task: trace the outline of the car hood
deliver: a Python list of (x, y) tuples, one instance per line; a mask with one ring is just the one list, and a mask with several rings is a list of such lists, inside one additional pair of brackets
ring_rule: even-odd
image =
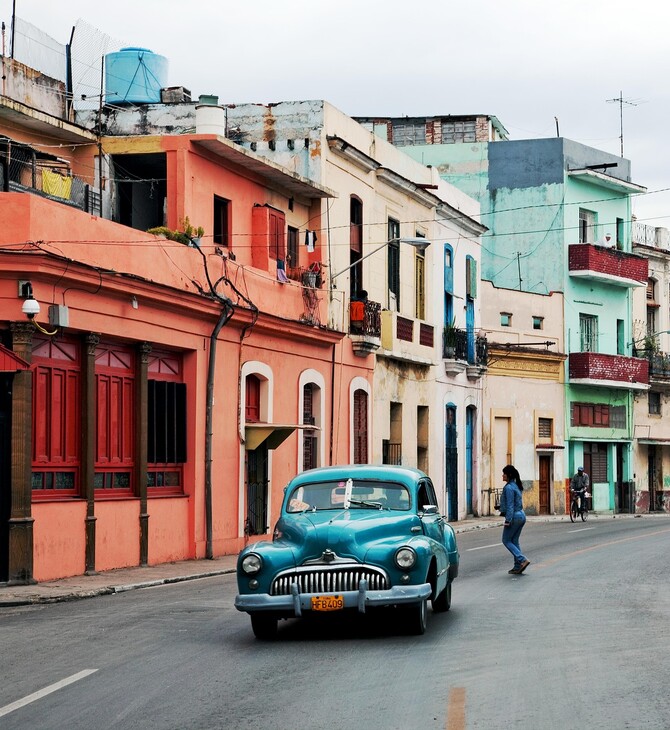
[(275, 544), (282, 543), (292, 550), (297, 566), (307, 560), (319, 559), (327, 548), (342, 558), (352, 558), (364, 562), (368, 549), (386, 542), (390, 544), (401, 543), (422, 532), (421, 522), (417, 515), (410, 513), (391, 513), (384, 511), (353, 508), (337, 512), (327, 511), (306, 513), (282, 518), (277, 525), (281, 536)]

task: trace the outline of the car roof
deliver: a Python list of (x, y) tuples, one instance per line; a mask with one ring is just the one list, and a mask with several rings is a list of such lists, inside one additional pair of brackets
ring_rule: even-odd
[(345, 480), (349, 478), (356, 479), (383, 480), (392, 480), (410, 487), (419, 479), (428, 477), (425, 473), (415, 468), (382, 464), (378, 465), (364, 464), (350, 464), (348, 465), (338, 465), (313, 469), (303, 472), (292, 479), (289, 486), (293, 487), (317, 481)]

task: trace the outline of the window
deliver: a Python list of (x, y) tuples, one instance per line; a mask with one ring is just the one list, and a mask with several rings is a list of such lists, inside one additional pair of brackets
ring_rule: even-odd
[(476, 142), (476, 125), (475, 120), (464, 120), (462, 121), (444, 121), (442, 124), (442, 143)]
[(214, 215), (213, 240), (214, 244), (222, 245), (228, 247), (230, 244), (230, 201), (215, 195), (214, 198)]
[(661, 415), (661, 398), (659, 392), (650, 391), (648, 394), (648, 413), (651, 415)]
[(288, 225), (287, 234), (287, 267), (290, 271), (291, 268), (296, 269), (299, 265), (299, 233), (297, 228)]
[(623, 406), (611, 406), (610, 409), (609, 419), (611, 428), (623, 429), (627, 428), (626, 417), (627, 411), (626, 407), (622, 405)]
[(415, 317), (424, 321), (425, 317), (425, 257), (424, 253), (417, 250), (415, 257)]
[(254, 375), (247, 375), (245, 382), (245, 420), (248, 422), (260, 422), (260, 406), (261, 394), (260, 379)]
[(538, 438), (551, 443), (553, 439), (553, 419), (551, 418), (540, 417), (538, 420)]
[(172, 353), (153, 351), (151, 355), (148, 368), (147, 399), (147, 486), (152, 494), (179, 493), (183, 492), (183, 473), (182, 466), (186, 461), (186, 386), (182, 381), (182, 365), (180, 356)]
[[(599, 427), (610, 427), (610, 406), (605, 404), (581, 403), (573, 402), (571, 405), (571, 425), (576, 426)], [(624, 419), (625, 421), (625, 406), (624, 408)]]
[[(302, 424), (317, 426), (317, 414), (319, 389), (317, 385), (313, 383), (306, 383), (303, 389), (303, 417)], [(303, 470), (315, 468), (319, 465), (318, 456), (318, 432), (315, 430), (305, 429), (302, 431), (303, 437)]]
[(624, 249), (624, 221), (620, 218), (616, 218), (616, 245), (618, 249)]
[(269, 226), (268, 237), (269, 255), (271, 259), (280, 260), (284, 260), (286, 255), (285, 244), (285, 217), (283, 212), (269, 208)]
[(132, 477), (134, 464), (135, 372), (135, 356), (132, 349), (120, 345), (99, 343), (95, 355), (96, 427), (94, 488), (110, 494), (118, 493), (125, 494), (132, 492)]
[(598, 352), (598, 319), (595, 315), (580, 314), (580, 347), (582, 352)]
[(512, 327), (512, 313), (500, 312), (500, 323), (502, 327)]
[(353, 401), (353, 461), (357, 464), (363, 464), (368, 463), (368, 395), (363, 389), (358, 389), (354, 392)]
[(624, 320), (617, 319), (617, 355), (626, 355), (625, 329), (625, 325)]
[(535, 330), (541, 330), (543, 329), (544, 317), (534, 316), (532, 318), (532, 328)]
[(592, 211), (579, 208), (579, 243), (591, 243), (595, 241), (595, 236), (596, 214)]
[(393, 123), (392, 131), (393, 135), (393, 144), (397, 146), (403, 146), (421, 144), (426, 144), (426, 139), (425, 122), (407, 122), (406, 121)]
[(399, 221), (389, 218), (388, 221), (388, 272), (389, 308), (393, 311), (400, 311), (400, 226)]
[(363, 209), (362, 202), (356, 196), (351, 196), (350, 203), (350, 297), (357, 297), (359, 293), (363, 288), (362, 252), (363, 246)]
[(71, 497), (80, 493), (80, 445), (81, 421), (80, 348), (76, 341), (45, 339), (34, 337), (32, 354), (33, 392), (32, 490), (34, 496), (53, 496)]

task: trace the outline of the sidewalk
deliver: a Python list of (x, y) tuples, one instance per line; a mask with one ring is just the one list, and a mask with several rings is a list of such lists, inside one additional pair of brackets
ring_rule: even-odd
[[(94, 575), (83, 575), (30, 585), (14, 585), (0, 584), (0, 608), (34, 604), (59, 602), (123, 592), (130, 590), (219, 575), (235, 572), (237, 555), (227, 555), (212, 559), (190, 560), (145, 567), (133, 567), (102, 572)], [(465, 519), (451, 524), (456, 533), (503, 526), (503, 518), (499, 516)], [(540, 517), (529, 517), (529, 522), (538, 521), (570, 521), (566, 514)], [(616, 517), (634, 517), (642, 515), (616, 515)]]

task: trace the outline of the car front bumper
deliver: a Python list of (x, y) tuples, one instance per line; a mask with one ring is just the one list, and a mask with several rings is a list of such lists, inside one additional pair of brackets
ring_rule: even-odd
[(358, 591), (313, 593), (299, 593), (297, 584), (292, 585), (290, 595), (273, 596), (268, 594), (250, 594), (238, 595), (235, 600), (235, 606), (237, 610), (245, 612), (272, 611), (288, 615), (299, 617), (305, 612), (312, 612), (312, 597), (319, 596), (342, 596), (345, 609), (356, 609), (361, 613), (365, 613), (366, 608), (370, 608), (391, 605), (413, 604), (430, 597), (432, 590), (430, 583), (405, 586), (398, 586), (385, 590), (368, 590), (366, 581), (361, 580)]

